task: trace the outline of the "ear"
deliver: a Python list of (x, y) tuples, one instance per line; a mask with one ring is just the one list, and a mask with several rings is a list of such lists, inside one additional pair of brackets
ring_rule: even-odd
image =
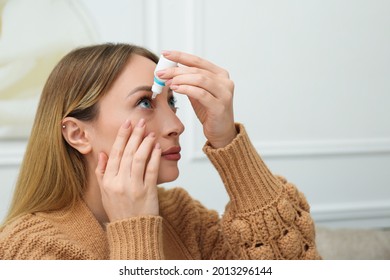
[(82, 154), (87, 154), (91, 152), (92, 148), (90, 141), (89, 132), (89, 125), (84, 122), (72, 117), (66, 117), (62, 122), (62, 134), (67, 143), (72, 147), (77, 150)]

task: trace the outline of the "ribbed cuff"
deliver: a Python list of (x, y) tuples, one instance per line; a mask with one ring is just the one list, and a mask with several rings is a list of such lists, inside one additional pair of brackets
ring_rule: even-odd
[(143, 216), (141, 217), (136, 217), (118, 221), (108, 224), (107, 229), (108, 240), (110, 249), (110, 259), (123, 259), (146, 260), (163, 259), (162, 240), (162, 217), (156, 216)]
[(280, 183), (277, 178), (274, 177), (265, 164), (253, 146), (242, 124), (236, 124), (238, 135), (230, 144), (223, 148), (215, 149), (208, 143), (205, 144), (203, 150), (218, 171), (222, 179), (230, 198), (231, 202), (236, 206), (238, 211), (244, 212), (248, 211), (252, 211), (257, 208), (264, 208), (274, 201), (278, 197), (282, 190)]

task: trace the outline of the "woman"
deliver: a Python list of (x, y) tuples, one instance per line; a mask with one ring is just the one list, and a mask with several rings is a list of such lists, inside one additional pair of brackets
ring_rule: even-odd
[[(314, 227), (308, 211), (309, 207), (303, 195), (283, 179), (272, 175), (254, 149), (242, 125), (234, 123), (232, 102), (234, 85), (226, 71), (201, 58), (175, 51), (163, 53), (165, 57), (185, 66), (162, 70), (157, 74), (168, 81), (163, 93), (152, 99), (153, 74), (158, 58), (146, 49), (126, 44), (103, 44), (74, 50), (61, 60), (49, 77), (43, 91), (9, 213), (0, 235), (0, 259), (315, 259), (320, 258), (316, 250)], [(206, 209), (180, 188), (166, 190), (156, 185), (177, 179), (179, 173), (177, 163), (180, 158), (179, 138), (185, 128), (176, 115), (175, 100), (171, 91), (188, 96), (201, 123), (207, 140), (203, 150), (219, 172), (230, 198), (223, 217), (219, 218), (216, 212)]]

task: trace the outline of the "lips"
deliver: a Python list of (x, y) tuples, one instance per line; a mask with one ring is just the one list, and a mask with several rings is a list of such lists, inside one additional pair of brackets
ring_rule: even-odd
[(179, 146), (173, 146), (162, 152), (161, 157), (167, 160), (177, 161), (180, 160), (181, 156), (180, 151), (181, 151), (181, 147)]

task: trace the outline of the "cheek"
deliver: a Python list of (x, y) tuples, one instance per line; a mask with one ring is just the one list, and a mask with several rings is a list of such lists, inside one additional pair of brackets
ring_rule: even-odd
[(160, 134), (159, 126), (156, 119), (153, 114), (142, 113), (135, 111), (125, 114), (117, 114), (113, 113), (111, 116), (107, 115), (103, 118), (99, 119), (94, 125), (94, 134), (92, 138), (93, 145), (93, 149), (98, 153), (104, 151), (108, 156), (116, 139), (120, 128), (125, 122), (127, 119), (131, 119), (131, 130), (133, 131), (136, 126), (141, 119), (145, 119), (145, 132), (144, 137), (148, 135), (151, 132), (155, 132), (157, 139)]
[(117, 136), (118, 131), (121, 125), (122, 124), (115, 124), (112, 123), (108, 124), (100, 124), (95, 130), (95, 132), (92, 143), (93, 147), (92, 147), (96, 153), (103, 152), (109, 155), (109, 154)]
[(143, 116), (138, 118), (134, 124), (133, 128), (134, 127), (135, 127), (140, 119), (143, 118), (145, 121), (145, 136), (152, 132), (154, 132), (157, 137), (160, 133), (159, 129), (159, 125), (158, 125), (155, 117), (146, 114)]

